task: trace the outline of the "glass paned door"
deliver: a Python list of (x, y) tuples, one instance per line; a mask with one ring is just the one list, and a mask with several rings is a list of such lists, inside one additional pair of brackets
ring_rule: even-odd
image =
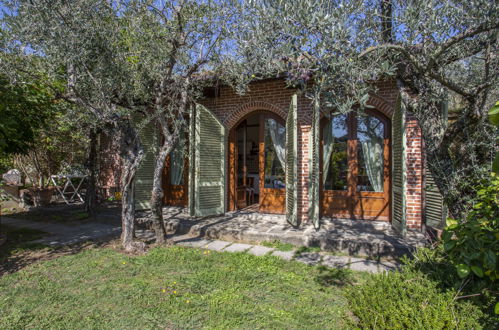
[(354, 112), (347, 114), (339, 114), (323, 121), (322, 130), (321, 154), (322, 168), (322, 204), (323, 214), (327, 216), (366, 219), (389, 220), (389, 121), (372, 110), (360, 113)]
[(384, 167), (383, 146), (385, 130), (385, 126), (383, 122), (374, 116), (366, 114), (357, 115), (357, 135), (358, 141), (357, 156), (359, 168), (357, 178), (357, 191), (364, 191), (383, 192), (384, 188), (383, 182), (384, 176), (383, 171)]
[(263, 213), (275, 213), (284, 214), (285, 190), (286, 186), (285, 181), (286, 138), (286, 129), (282, 120), (269, 114), (262, 114), (260, 117), (260, 189), (261, 193), (259, 210)]
[(285, 160), (286, 152), (285, 148), (286, 140), (286, 134), (285, 127), (272, 118), (265, 118), (264, 139), (264, 143), (265, 147), (264, 152), (264, 188), (285, 188)]

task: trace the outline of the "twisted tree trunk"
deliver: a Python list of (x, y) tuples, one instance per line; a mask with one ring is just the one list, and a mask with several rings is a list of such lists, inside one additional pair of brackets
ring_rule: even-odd
[[(151, 219), (156, 238), (156, 242), (160, 244), (165, 243), (166, 231), (164, 226), (162, 209), (163, 197), (164, 193), (162, 187), (163, 172), (166, 158), (173, 148), (174, 144), (178, 141), (180, 134), (183, 134), (183, 129), (185, 124), (184, 117), (188, 104), (188, 88), (191, 80), (187, 77), (180, 87), (180, 99), (174, 108), (173, 113), (169, 113), (168, 120), (161, 109), (164, 107), (162, 93), (156, 98), (155, 106), (158, 114), (157, 121), (163, 135), (163, 141), (156, 159), (153, 180), (153, 186), (151, 194)], [(159, 91), (164, 91), (160, 85)]]
[(164, 166), (166, 158), (172, 149), (172, 143), (164, 139), (163, 143), (156, 158), (156, 161), (154, 171), (152, 192), (151, 201), (151, 219), (154, 232), (155, 230), (156, 241), (159, 245), (165, 242), (166, 232), (164, 225), (162, 216), (162, 212), (163, 200), (164, 192), (162, 188), (162, 181)]
[(121, 181), (122, 203), (122, 233), (121, 237), (123, 249), (128, 252), (140, 251), (144, 249), (144, 244), (139, 242), (134, 242), (135, 207), (134, 191), (135, 187), (134, 179), (140, 164), (144, 156), (144, 151), (136, 131), (128, 120), (120, 123), (119, 127), (122, 138), (121, 148), (122, 168)]

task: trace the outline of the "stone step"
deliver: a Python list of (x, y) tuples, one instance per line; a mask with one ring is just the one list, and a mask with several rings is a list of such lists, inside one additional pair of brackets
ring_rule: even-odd
[(205, 250), (204, 254), (207, 254), (206, 250), (221, 252), (232, 252), (247, 253), (259, 256), (271, 255), (277, 257), (287, 260), (293, 260), (310, 265), (320, 265), (332, 268), (348, 269), (367, 272), (376, 273), (395, 270), (400, 266), (396, 263), (385, 260), (371, 260), (346, 256), (330, 255), (324, 252), (302, 252), (300, 253), (295, 250), (287, 251), (280, 251), (276, 249), (258, 245), (244, 244), (218, 240), (213, 240), (202, 238), (194, 238), (187, 235), (180, 235), (172, 238), (171, 243), (181, 246), (199, 248)]
[(354, 256), (365, 256), (373, 258), (398, 258), (404, 255), (410, 255), (415, 247), (404, 243), (402, 239), (384, 239), (381, 237), (371, 236), (357, 237), (349, 235), (341, 236), (336, 234), (314, 235), (308, 234), (304, 232), (299, 233), (287, 232), (289, 233), (277, 232), (262, 232), (251, 229), (237, 228), (222, 228), (214, 226), (205, 226), (201, 224), (189, 226), (181, 222), (169, 228), (177, 227), (177, 231), (173, 230), (176, 234), (186, 234), (192, 237), (202, 237), (206, 239), (213, 239), (236, 242), (253, 243), (271, 242), (278, 241), (291, 244), (298, 247), (302, 246), (309, 247), (320, 247), (322, 251), (338, 252)]
[(297, 246), (314, 247), (320, 247), (322, 251), (339, 252), (353, 256), (365, 256), (373, 258), (396, 258), (412, 252), (416, 246), (424, 245), (425, 239), (421, 233), (409, 231), (406, 238), (399, 237), (388, 222), (376, 221), (367, 221), (344, 219), (322, 219), (321, 229), (317, 230), (307, 223), (300, 228), (294, 228), (287, 223), (284, 215), (264, 214), (249, 212), (230, 212), (222, 216), (215, 217), (195, 218), (189, 217), (182, 209), (169, 210), (169, 214), (177, 214), (164, 220), (168, 234), (181, 235), (188, 235), (192, 237), (202, 237), (206, 239), (211, 239), (245, 243), (255, 243), (279, 241)]

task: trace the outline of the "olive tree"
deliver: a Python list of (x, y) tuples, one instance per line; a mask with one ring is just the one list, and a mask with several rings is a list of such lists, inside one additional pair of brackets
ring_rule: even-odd
[[(59, 0), (53, 1), (4, 1), (3, 3), (8, 12), (4, 12), (3, 22), (7, 40), (3, 48), (4, 53), (15, 55), (7, 58), (16, 60), (3, 60), (2, 65), (9, 74), (23, 72), (16, 79), (36, 74), (31, 70), (34, 57), (41, 58), (36, 73), (41, 72), (48, 80), (64, 82), (63, 92), (59, 93), (59, 97), (79, 105), (89, 113), (95, 122), (107, 126), (119, 133), (121, 138), (122, 177), (121, 182), (123, 200), (122, 207), (122, 240), (124, 249), (130, 251), (142, 246), (133, 241), (134, 217), (134, 177), (144, 153), (137, 130), (132, 122), (131, 115), (140, 113), (145, 108), (136, 100), (140, 100), (146, 86), (133, 85), (134, 78), (133, 61), (130, 61), (129, 52), (126, 47), (126, 28), (130, 21), (123, 12), (123, 7), (117, 2), (90, 0), (68, 1)], [(23, 71), (24, 66), (30, 69)]]
[[(364, 107), (371, 93), (376, 91), (375, 81), (388, 78), (396, 80), (403, 106), (417, 118), (421, 126), (429, 168), (452, 214), (457, 217), (466, 210), (468, 200), (474, 196), (474, 185), (488, 174), (495, 147), (493, 129), (487, 121), (487, 111), (496, 100), (498, 72), (497, 52), (498, 12), (495, 2), (484, 0), (471, 1), (359, 0), (348, 1), (277, 0), (273, 1), (253, 1), (240, 9), (250, 17), (243, 22), (243, 33), (239, 33), (237, 53), (243, 60), (235, 63), (249, 63), (259, 72), (279, 72), (287, 77), (289, 84), (300, 86), (313, 99), (319, 98), (326, 107), (344, 112), (348, 111), (356, 104)], [(453, 104), (455, 120), (449, 121), (443, 108), (448, 103)]]
[(187, 0), (171, 1), (149, 0), (125, 1), (85, 0), (71, 1), (55, 0), (21, 1), (3, 1), (10, 6), (12, 13), (4, 19), (13, 38), (8, 51), (24, 53), (26, 57), (34, 53), (44, 58), (45, 68), (51, 75), (67, 82), (64, 97), (85, 107), (103, 127), (114, 127), (122, 135), (121, 152), (123, 167), (121, 184), (123, 200), (123, 243), (125, 248), (132, 247), (134, 214), (133, 181), (146, 147), (140, 139), (140, 131), (152, 126), (158, 128), (161, 135), (159, 148), (150, 151), (156, 154), (151, 201), (152, 221), (158, 243), (164, 242), (165, 236), (162, 215), (162, 174), (166, 158), (185, 129), (188, 109), (199, 95), (204, 81), (201, 74), (203, 70), (216, 70), (216, 65), (224, 51), (227, 26), (231, 21), (231, 6), (223, 1), (197, 1)]
[(150, 88), (146, 97), (149, 114), (159, 129), (162, 137), (155, 159), (151, 200), (151, 218), (158, 244), (165, 240), (162, 211), (163, 191), (162, 187), (163, 169), (167, 156), (172, 150), (181, 135), (185, 133), (188, 110), (201, 95), (202, 89), (210, 75), (208, 71), (214, 72), (218, 70), (222, 59), (227, 53), (229, 29), (234, 13), (233, 7), (227, 1), (208, 1), (181, 0), (179, 1), (139, 1), (128, 4), (129, 12), (133, 25), (127, 30), (130, 38), (131, 55), (136, 74), (142, 76), (137, 80), (147, 84)]
[[(475, 196), (476, 185), (488, 176), (496, 147), (494, 129), (488, 121), (488, 110), (499, 97), (497, 88), (499, 64), (497, 56), (499, 13), (495, 2), (482, 0), (470, 1), (445, 1), (381, 0), (367, 13), (367, 20), (379, 23), (378, 29), (372, 31), (373, 45), (363, 50), (362, 55), (370, 62), (374, 56), (387, 59), (396, 69), (396, 80), (403, 103), (409, 111), (415, 115), (421, 126), (428, 166), (440, 191), (444, 197), (450, 212), (455, 218), (460, 218), (469, 208), (468, 201)], [(453, 116), (451, 122), (446, 115), (449, 110)]]

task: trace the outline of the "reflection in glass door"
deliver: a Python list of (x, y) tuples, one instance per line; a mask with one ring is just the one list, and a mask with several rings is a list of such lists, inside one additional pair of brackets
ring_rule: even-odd
[(286, 134), (285, 127), (272, 118), (265, 118), (264, 143), (265, 147), (264, 156), (264, 188), (285, 188), (285, 170), (284, 172), (286, 155)]
[(322, 206), (323, 214), (327, 216), (366, 219), (389, 220), (389, 141), (389, 121), (376, 112), (369, 111), (361, 113), (337, 114), (323, 121), (322, 130), (321, 154), (322, 166)]
[(260, 146), (260, 178), (261, 182), (260, 187), (261, 194), (260, 203), (260, 212), (267, 213), (275, 213), (284, 214), (285, 190), (285, 170), (286, 148), (286, 129), (283, 121), (276, 117), (269, 114), (260, 114), (261, 135)]

